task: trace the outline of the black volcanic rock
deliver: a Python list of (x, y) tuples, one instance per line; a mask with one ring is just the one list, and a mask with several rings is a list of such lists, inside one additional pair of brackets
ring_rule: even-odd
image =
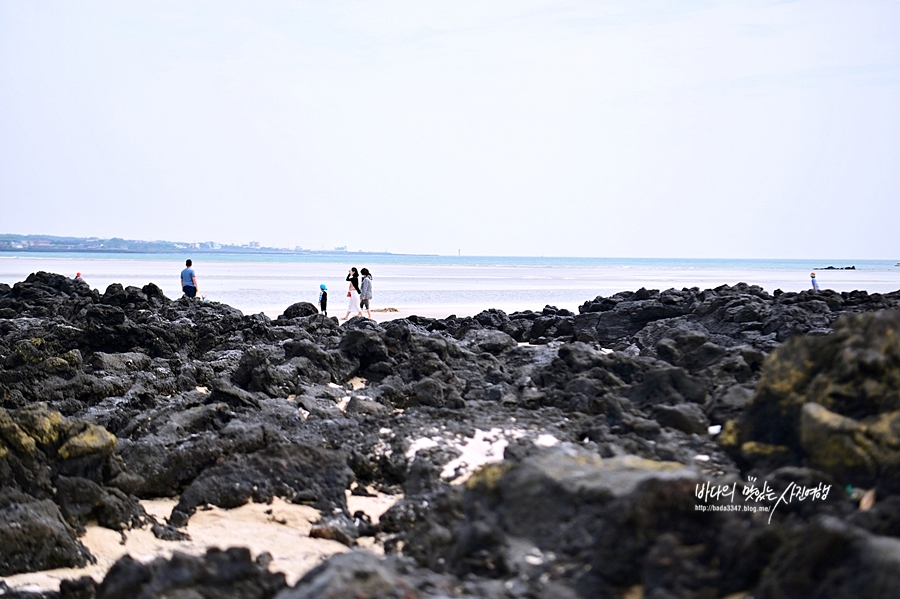
[(57, 503), (69, 524), (79, 531), (89, 519), (97, 519), (105, 526), (116, 529), (125, 529), (144, 524), (146, 515), (137, 500), (115, 487), (123, 468), (114, 455), (117, 439), (103, 427), (84, 421), (64, 418), (60, 413), (48, 410), (45, 404), (34, 404), (11, 412), (0, 408), (0, 481), (5, 489), (19, 490), (37, 499), (51, 499)]
[(318, 314), (318, 309), (312, 303), (306, 302), (298, 302), (289, 306), (279, 318), (280, 319), (293, 319), (299, 317), (313, 316)]
[(344, 492), (353, 480), (352, 473), (346, 464), (346, 456), (337, 452), (298, 445), (278, 444), (254, 453), (233, 455), (221, 463), (206, 469), (186, 488), (172, 514), (170, 521), (174, 526), (183, 526), (198, 506), (209, 504), (225, 508), (239, 507), (249, 502), (267, 503), (277, 496), (296, 503), (306, 503), (330, 513), (336, 508), (346, 512), (346, 500)]
[(764, 575), (755, 596), (765, 599), (797, 599), (809, 597), (827, 597), (839, 599), (862, 597), (883, 598), (896, 597), (900, 592), (900, 539), (872, 535), (832, 518), (816, 518), (809, 526), (797, 531), (778, 551)]
[(815, 467), (833, 475), (842, 483), (865, 487), (875, 485), (892, 492), (900, 491), (900, 436), (900, 331), (900, 311), (882, 311), (873, 313), (847, 316), (838, 321), (832, 334), (820, 337), (796, 337), (777, 349), (766, 362), (757, 391), (735, 427), (736, 436), (726, 440), (750, 462), (764, 456), (782, 455), (784, 460), (799, 461), (802, 455)]
[(270, 599), (286, 586), (283, 574), (269, 572), (263, 555), (253, 561), (249, 550), (242, 548), (230, 548), (226, 550), (211, 549), (203, 556), (197, 557), (175, 552), (171, 559), (158, 559), (146, 564), (135, 561), (129, 555), (116, 562), (96, 589), (96, 599), (149, 599), (155, 597), (202, 597), (212, 599)]
[[(896, 314), (875, 312), (900, 308), (900, 293), (773, 293), (745, 284), (708, 289), (641, 290), (588, 300), (575, 315), (551, 306), (509, 314), (489, 309), (473, 317), (409, 318), (379, 323), (358, 317), (342, 323), (299, 304), (277, 319), (243, 313), (218, 303), (166, 298), (152, 283), (141, 288), (112, 285), (102, 294), (60, 275), (37, 273), (12, 287), (0, 285), (0, 481), (7, 520), (21, 522), (29, 536), (10, 536), (9, 573), (90, 560), (76, 538), (88, 520), (119, 530), (148, 525), (160, 538), (175, 539), (193, 511), (208, 503), (226, 508), (279, 497), (325, 510), (316, 534), (351, 544), (361, 535), (375, 535), (390, 556), (333, 557), (291, 589), (247, 554), (223, 552), (139, 564), (123, 559), (99, 586), (83, 579), (62, 584), (59, 596), (312, 596), (353, 592), (426, 597), (617, 597), (642, 591), (646, 597), (717, 597), (739, 592), (775, 597), (822, 593), (821, 580), (843, 593), (857, 586), (873, 596), (893, 590), (890, 561), (896, 536), (897, 462)], [(829, 486), (829, 497), (781, 505), (773, 512), (752, 511), (768, 505), (743, 498), (743, 491), (764, 481), (778, 494), (795, 487)], [(355, 480), (358, 495), (374, 490), (405, 495), (376, 524), (346, 510), (345, 493)], [(739, 512), (699, 511), (698, 484), (733, 487)], [(504, 462), (485, 466), (460, 486), (473, 469), (465, 445), (487, 441), (506, 445)], [(169, 523), (155, 522), (140, 509), (139, 498), (180, 497)], [(816, 552), (802, 555), (804, 541)]]
[(66, 523), (57, 505), (48, 499), (40, 500), (10, 488), (0, 489), (0, 520), (3, 524), (0, 528), (0, 575), (4, 576), (31, 571), (70, 567), (82, 567), (93, 561), (91, 554), (77, 539), (75, 530)]

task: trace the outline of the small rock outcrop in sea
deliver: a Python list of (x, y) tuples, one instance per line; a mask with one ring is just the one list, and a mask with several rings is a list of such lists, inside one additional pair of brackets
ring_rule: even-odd
[[(851, 596), (898, 597), (896, 558), (900, 534), (897, 433), (900, 420), (900, 293), (773, 293), (743, 284), (712, 289), (640, 290), (587, 300), (576, 314), (552, 307), (510, 314), (489, 309), (473, 317), (434, 319), (415, 316), (379, 324), (357, 316), (342, 325), (301, 301), (273, 320), (212, 302), (167, 299), (153, 283), (140, 288), (112, 285), (103, 293), (60, 275), (36, 273), (12, 287), (0, 284), (0, 515), (12, 527), (0, 527), (0, 575), (87, 564), (93, 558), (78, 539), (88, 521), (119, 531), (148, 526), (162, 539), (178, 539), (195, 511), (211, 504), (226, 508), (278, 498), (323, 510), (312, 535), (352, 545), (371, 535), (388, 551), (384, 559), (357, 550), (327, 560), (292, 587), (260, 557), (238, 548), (141, 564), (124, 557), (100, 580), (68, 580), (44, 597), (232, 596), (241, 597), (716, 597), (742, 592), (762, 597)], [(351, 488), (404, 495), (377, 523), (349, 512), (344, 493)], [(179, 503), (164, 523), (144, 514), (139, 499), (177, 497)], [(477, 469), (465, 447), (490, 439), (504, 458)], [(7, 596), (33, 596), (11, 589)]]

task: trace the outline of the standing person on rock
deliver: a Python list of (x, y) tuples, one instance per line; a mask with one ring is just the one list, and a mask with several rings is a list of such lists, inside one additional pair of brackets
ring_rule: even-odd
[(327, 303), (328, 299), (327, 288), (325, 284), (321, 284), (320, 289), (319, 300), (320, 312), (327, 317)]
[(812, 272), (810, 276), (811, 276), (811, 281), (812, 289), (815, 293), (819, 291), (819, 287), (818, 283), (816, 279), (816, 273)]
[(367, 311), (367, 316), (370, 320), (371, 318), (370, 304), (369, 303), (372, 298), (372, 276), (370, 272), (367, 268), (362, 268), (360, 272), (363, 276), (360, 289), (360, 305), (359, 303), (360, 313), (363, 308)]
[(359, 273), (356, 267), (352, 267), (348, 273), (346, 279), (349, 283), (347, 296), (348, 298), (348, 310), (343, 320), (347, 320), (349, 318), (351, 311), (356, 311), (358, 316), (363, 316), (359, 306), (359, 295), (360, 291), (359, 284)]
[(194, 271), (192, 268), (192, 260), (188, 259), (186, 262), (186, 268), (182, 270), (180, 279), (181, 281), (183, 291), (185, 296), (191, 298), (196, 298), (198, 291), (198, 286), (196, 276)]

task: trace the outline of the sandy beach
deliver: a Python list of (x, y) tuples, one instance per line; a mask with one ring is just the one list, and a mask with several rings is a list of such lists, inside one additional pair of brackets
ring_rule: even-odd
[[(270, 570), (284, 573), (289, 584), (294, 584), (301, 576), (323, 560), (337, 553), (348, 551), (348, 547), (338, 542), (310, 537), (309, 533), (314, 523), (320, 519), (321, 513), (314, 508), (288, 503), (276, 497), (271, 504), (250, 503), (238, 508), (227, 510), (212, 506), (197, 512), (184, 529), (191, 539), (184, 541), (164, 541), (155, 537), (148, 527), (119, 532), (90, 523), (81, 541), (97, 559), (96, 563), (83, 568), (66, 568), (8, 576), (3, 579), (11, 588), (36, 592), (58, 589), (60, 580), (90, 576), (99, 582), (118, 558), (126, 555), (143, 562), (169, 557), (176, 551), (193, 555), (202, 555), (210, 548), (249, 547), (254, 557), (266, 551), (272, 556)], [(398, 498), (381, 494), (369, 497), (356, 496), (347, 491), (349, 512), (363, 511), (375, 522)], [(145, 510), (162, 522), (167, 518), (177, 503), (177, 498), (140, 501)], [(370, 538), (364, 538), (359, 545), (379, 556), (384, 550)]]

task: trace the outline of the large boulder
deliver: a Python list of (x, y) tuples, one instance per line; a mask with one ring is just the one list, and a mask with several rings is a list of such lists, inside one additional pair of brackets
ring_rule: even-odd
[(125, 486), (127, 476), (114, 454), (118, 439), (99, 425), (75, 419), (69, 419), (41, 404), (34, 404), (11, 412), (0, 408), (0, 484), (7, 493), (3, 506), (6, 538), (0, 540), (9, 568), (40, 569), (55, 567), (83, 565), (90, 556), (75, 540), (76, 533), (82, 532), (86, 523), (91, 520), (111, 529), (122, 530), (144, 525), (149, 519), (137, 499), (118, 487)]
[(341, 599), (351, 597), (359, 599), (402, 598), (412, 598), (420, 596), (398, 573), (392, 563), (380, 559), (366, 551), (351, 551), (331, 558), (306, 574), (294, 588), (284, 590), (278, 595), (278, 599)]
[[(396, 556), (379, 558), (369, 552), (356, 550), (333, 556), (305, 574), (293, 588), (283, 590), (275, 599), (446, 599), (452, 597), (478, 597), (486, 599), (506, 599), (512, 596), (503, 584), (486, 585), (475, 581), (460, 582), (452, 577), (417, 568), (407, 559)], [(571, 596), (548, 593), (543, 596), (567, 599)]]
[(265, 553), (254, 560), (248, 549), (232, 547), (226, 550), (209, 549), (204, 556), (193, 556), (176, 552), (168, 559), (159, 559), (143, 564), (128, 556), (121, 558), (114, 564), (96, 590), (96, 599), (148, 599), (154, 597), (225, 599), (270, 599), (286, 586), (284, 574), (269, 572), (267, 566), (272, 557)]
[(346, 500), (344, 492), (353, 480), (353, 474), (347, 465), (346, 455), (340, 452), (293, 444), (275, 444), (250, 455), (238, 454), (227, 457), (223, 462), (203, 471), (183, 493), (169, 520), (176, 526), (183, 526), (199, 506), (210, 504), (225, 508), (239, 507), (252, 500), (258, 503), (270, 502), (276, 496), (295, 503), (307, 503), (330, 513), (335, 509), (346, 512)]
[(49, 500), (39, 500), (14, 489), (5, 488), (0, 491), (0, 540), (0, 575), (6, 576), (18, 573), (69, 567), (82, 567), (95, 560), (90, 553), (77, 539), (75, 530), (67, 524), (56, 504)]
[(373, 373), (377, 379), (379, 372), (382, 377), (390, 371), (390, 359), (388, 349), (382, 337), (381, 331), (364, 328), (357, 328), (346, 331), (340, 343), (339, 348), (343, 354), (352, 360), (358, 360), (360, 367), (360, 373), (369, 378), (373, 378)]
[(463, 344), (478, 353), (485, 352), (498, 355), (511, 348), (516, 346), (517, 342), (509, 335), (499, 330), (485, 329), (472, 329), (467, 332), (462, 340)]
[(800, 442), (802, 450), (808, 456), (813, 467), (828, 472), (841, 481), (850, 481), (868, 487), (881, 480), (882, 489), (900, 490), (900, 448), (897, 443), (900, 426), (900, 411), (894, 411), (870, 417), (860, 421), (837, 414), (818, 404), (809, 402), (802, 406), (800, 418)]
[(735, 513), (698, 511), (695, 491), (703, 476), (696, 470), (677, 463), (653, 461), (631, 456), (604, 459), (569, 444), (537, 452), (523, 459), (485, 466), (468, 480), (465, 493), (455, 506), (452, 492), (429, 496), (435, 517), (431, 524), (416, 515), (422, 500), (414, 498), (400, 502), (382, 518), (388, 531), (408, 526), (404, 539), (409, 553), (423, 565), (439, 570), (447, 569), (461, 576), (524, 580), (539, 587), (551, 572), (559, 583), (583, 597), (620, 595), (618, 590), (641, 584), (649, 596), (719, 596), (754, 587), (778, 540), (759, 527), (751, 527)]
[(114, 471), (118, 470), (112, 456), (117, 444), (117, 438), (102, 427), (86, 421), (66, 418), (59, 413), (48, 409), (45, 404), (33, 404), (27, 407), (9, 411), (0, 408), (0, 481), (6, 487), (20, 489), (38, 498), (48, 498), (54, 495), (53, 482), (58, 475), (85, 477), (101, 484)]
[(287, 320), (302, 317), (312, 316), (318, 314), (318, 309), (312, 303), (303, 301), (292, 304), (287, 308), (286, 308), (283, 314), (278, 317), (279, 320)]
[(877, 484), (885, 490), (900, 491), (900, 337), (900, 311), (880, 312), (845, 316), (838, 320), (832, 335), (794, 337), (775, 351), (766, 362), (755, 394), (741, 419), (727, 426), (722, 442), (751, 463), (781, 455), (781, 461), (796, 461), (805, 456), (815, 467), (836, 477), (839, 482), (862, 486)]
[(804, 599), (812, 597), (827, 597), (833, 599), (854, 599), (859, 597), (886, 599), (900, 596), (900, 540), (870, 534), (833, 518), (819, 517), (809, 526), (795, 532), (775, 555), (758, 588), (752, 595), (761, 599)]

